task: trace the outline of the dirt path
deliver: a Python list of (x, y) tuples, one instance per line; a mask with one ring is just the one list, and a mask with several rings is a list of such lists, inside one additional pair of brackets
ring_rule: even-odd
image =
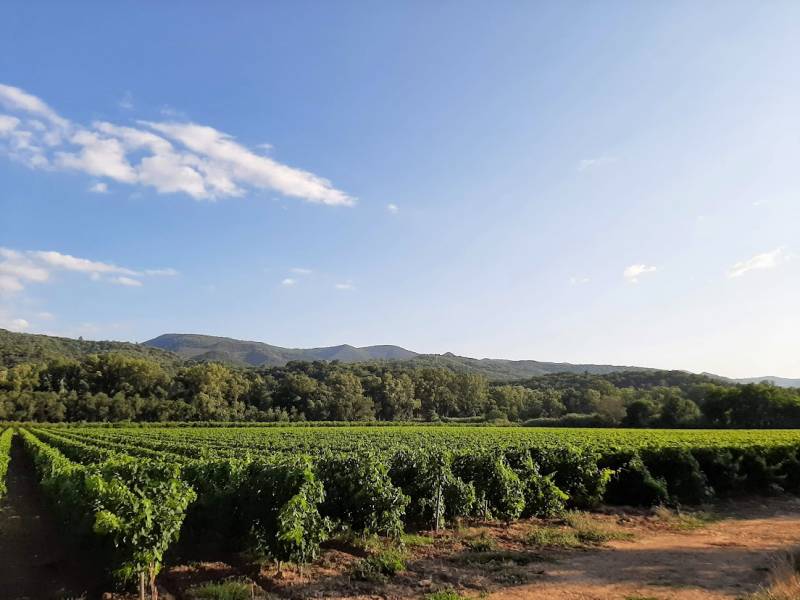
[(88, 567), (64, 545), (63, 536), (52, 519), (37, 484), (32, 463), (24, 451), (20, 440), (17, 436), (12, 444), (7, 483), (9, 490), (0, 507), (0, 597), (4, 600), (43, 600), (80, 597), (97, 584), (97, 575), (92, 576)]
[(645, 534), (631, 542), (613, 542), (606, 548), (569, 557), (544, 567), (544, 572), (535, 583), (501, 590), (489, 596), (494, 600), (547, 599), (558, 600), (623, 600), (630, 598), (669, 600), (732, 600), (753, 592), (765, 583), (768, 567), (776, 553), (800, 547), (800, 503), (795, 499), (738, 507), (733, 517), (694, 531)]

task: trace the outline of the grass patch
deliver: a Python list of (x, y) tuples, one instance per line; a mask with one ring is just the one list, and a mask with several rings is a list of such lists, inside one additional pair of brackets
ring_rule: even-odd
[(539, 547), (556, 548), (575, 548), (581, 545), (577, 537), (573, 531), (561, 527), (553, 526), (545, 526), (543, 527), (537, 527), (532, 530), (526, 539), (527, 544)]
[(564, 519), (565, 526), (546, 525), (532, 529), (526, 540), (529, 545), (552, 548), (562, 548), (567, 549), (601, 545), (606, 542), (614, 540), (629, 540), (633, 538), (633, 534), (622, 530), (599, 523), (588, 514), (577, 512), (571, 512), (566, 515)]
[(677, 531), (689, 531), (702, 528), (720, 520), (720, 517), (711, 512), (703, 511), (697, 511), (686, 513), (672, 510), (666, 507), (661, 506), (656, 508), (653, 513), (655, 518), (665, 524), (671, 529)]
[(233, 581), (219, 583), (210, 583), (199, 586), (190, 590), (190, 597), (199, 600), (251, 600), (251, 585), (243, 582)]
[(476, 552), (488, 552), (493, 550), (496, 548), (496, 544), (495, 540), (488, 536), (485, 532), (481, 532), (478, 536), (463, 539), (462, 542), (469, 550)]
[(356, 579), (377, 582), (382, 582), (389, 578), (406, 569), (405, 555), (402, 551), (394, 549), (386, 549), (381, 552), (358, 561), (354, 566), (352, 572), (352, 576)]
[(429, 593), (424, 596), (424, 600), (462, 600), (463, 597), (460, 594), (453, 590), (445, 590)]
[(403, 533), (401, 537), (401, 544), (409, 548), (422, 547), (433, 545), (435, 541), (433, 537), (414, 534)]
[(542, 556), (534, 553), (506, 550), (473, 552), (462, 555), (458, 558), (459, 562), (470, 564), (482, 564), (486, 565), (491, 564), (506, 565), (510, 564), (519, 565), (525, 565), (544, 560)]

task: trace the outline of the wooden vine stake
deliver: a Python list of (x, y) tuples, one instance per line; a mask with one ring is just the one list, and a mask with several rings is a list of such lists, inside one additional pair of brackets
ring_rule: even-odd
[(146, 600), (146, 596), (145, 589), (146, 589), (145, 582), (145, 574), (143, 570), (139, 575), (139, 600)]

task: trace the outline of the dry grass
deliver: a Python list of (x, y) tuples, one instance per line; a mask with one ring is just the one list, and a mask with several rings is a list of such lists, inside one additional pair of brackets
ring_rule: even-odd
[(675, 531), (689, 531), (705, 527), (721, 519), (713, 513), (704, 511), (681, 512), (661, 506), (654, 509), (653, 514), (654, 519), (666, 525), (668, 529)]
[(800, 548), (790, 553), (785, 553), (776, 557), (770, 568), (770, 575), (768, 587), (750, 596), (747, 600), (800, 600)]

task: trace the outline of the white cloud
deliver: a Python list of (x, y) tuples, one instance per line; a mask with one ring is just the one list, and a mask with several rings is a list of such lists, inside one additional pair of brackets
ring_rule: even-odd
[(136, 275), (137, 271), (107, 263), (80, 258), (54, 251), (34, 251), (28, 253), (39, 259), (48, 265), (65, 270), (99, 274), (110, 273), (119, 273), (129, 275)]
[(334, 287), (338, 290), (347, 291), (355, 290), (355, 286), (352, 283), (348, 282), (342, 282), (340, 283), (336, 283)]
[(125, 286), (142, 286), (142, 278), (154, 276), (174, 276), (178, 273), (175, 269), (167, 268), (138, 270), (120, 266), (110, 263), (86, 259), (54, 251), (20, 251), (0, 247), (0, 293), (10, 294), (23, 291), (28, 283), (42, 283), (50, 280), (52, 273), (56, 271), (76, 272), (85, 274), (95, 281), (106, 281)]
[(399, 206), (393, 203), (389, 203), (386, 208), (388, 212), (392, 214), (397, 214), (399, 211)]
[(300, 275), (309, 275), (313, 272), (311, 269), (298, 267), (291, 268), (291, 272)]
[(644, 274), (651, 273), (657, 271), (656, 266), (648, 266), (644, 264), (636, 264), (628, 266), (624, 271), (622, 276), (631, 283), (638, 283), (639, 277)]
[(287, 196), (299, 197), (310, 201), (333, 205), (352, 205), (355, 201), (344, 193), (332, 187), (329, 181), (308, 172), (283, 165), (270, 158), (256, 154), (234, 141), (233, 137), (208, 126), (191, 123), (168, 122), (164, 123), (148, 122), (140, 123), (182, 144), (200, 156), (210, 161), (233, 179), (261, 188), (273, 189)]
[(97, 182), (89, 187), (89, 191), (95, 193), (103, 194), (108, 192), (108, 187), (106, 183), (102, 182)]
[(9, 115), (0, 114), (0, 135), (8, 134), (12, 131), (17, 128), (20, 123), (20, 120), (16, 118)]
[(281, 285), (286, 286), (288, 287), (293, 286), (297, 283), (297, 280), (293, 278), (286, 278), (281, 281)]
[(21, 280), (17, 277), (0, 274), (0, 293), (15, 293), (23, 290), (24, 286)]
[(0, 152), (32, 168), (52, 168), (77, 171), (132, 185), (153, 187), (160, 193), (184, 193), (196, 199), (214, 199), (243, 196), (249, 189), (276, 191), (284, 195), (322, 204), (352, 206), (355, 199), (333, 186), (330, 181), (307, 171), (287, 166), (250, 150), (228, 134), (206, 125), (183, 122), (139, 122), (139, 127), (120, 126), (107, 122), (96, 122), (86, 126), (73, 123), (61, 117), (41, 100), (17, 88), (0, 84), (0, 103), (12, 111), (41, 119), (22, 119), (15, 115), (0, 115)]
[(590, 279), (587, 277), (571, 277), (569, 281), (571, 285), (575, 286), (576, 285), (582, 285), (586, 284), (590, 282)]
[(14, 318), (12, 319), (6, 318), (0, 315), (0, 328), (7, 329), (11, 331), (20, 332), (24, 331), (30, 327), (30, 323), (26, 319), (20, 318)]
[(109, 281), (116, 284), (131, 287), (138, 287), (142, 286), (142, 282), (140, 280), (125, 276), (119, 276), (110, 279)]
[(40, 283), (48, 280), (49, 274), (47, 269), (24, 254), (10, 249), (0, 247), (0, 291), (8, 293), (21, 291), (28, 282)]
[(69, 124), (67, 120), (61, 117), (45, 103), (38, 98), (25, 92), (22, 89), (7, 85), (0, 84), (0, 104), (11, 110), (16, 110), (45, 118), (54, 125), (65, 129)]
[(618, 161), (617, 157), (605, 156), (598, 157), (580, 160), (578, 164), (578, 170), (582, 172), (593, 169), (612, 164)]
[(728, 278), (737, 278), (753, 270), (774, 269), (790, 258), (785, 254), (782, 248), (778, 248), (771, 251), (758, 254), (746, 260), (738, 262), (730, 268), (727, 274)]
[(125, 183), (135, 183), (137, 179), (137, 174), (134, 168), (127, 160), (124, 146), (119, 139), (106, 137), (96, 133), (85, 130), (80, 130), (69, 138), (71, 143), (82, 148), (77, 152), (57, 152), (55, 156), (57, 166), (61, 168), (81, 171), (99, 177), (107, 177)]

